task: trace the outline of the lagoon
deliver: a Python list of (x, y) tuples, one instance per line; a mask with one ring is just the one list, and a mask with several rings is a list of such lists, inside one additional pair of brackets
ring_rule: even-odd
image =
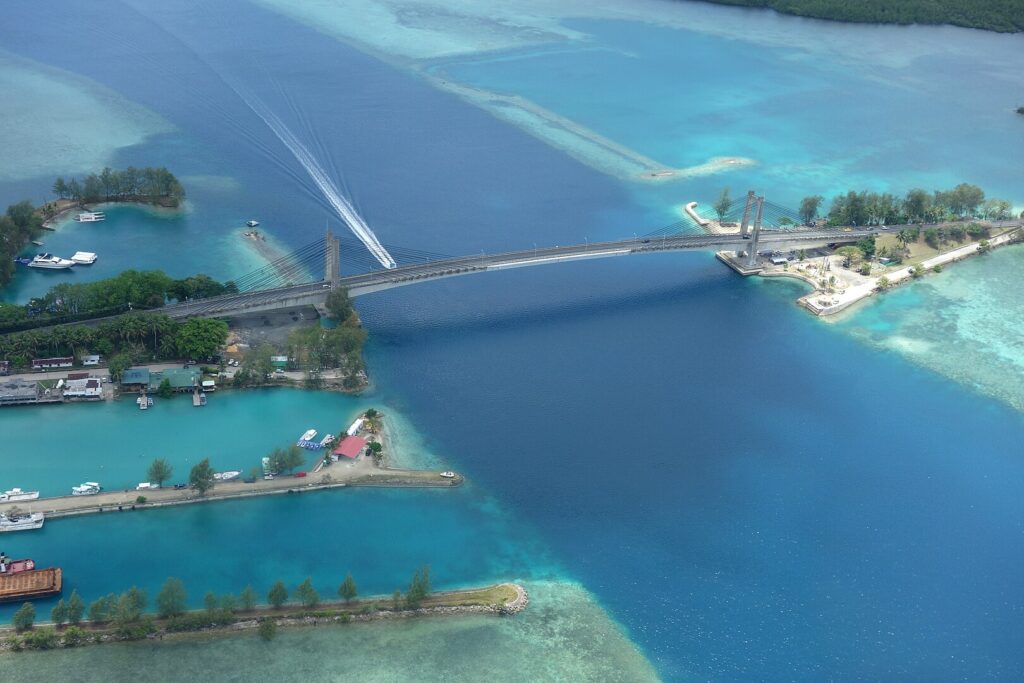
[[(1016, 455), (1024, 433), (1023, 414), (796, 309), (792, 284), (738, 279), (707, 255), (691, 254), (573, 264), (447, 280), (360, 299), (375, 403), (415, 424), (425, 450), (469, 476), (471, 485), (457, 492), (360, 491), (56, 522), (17, 541), (24, 552), (65, 564), (68, 580), (92, 596), (137, 580), (153, 590), (173, 569), (197, 592), (311, 574), (326, 592), (350, 568), (368, 591), (391, 592), (419, 563), (430, 562), (440, 586), (518, 577), (577, 581), (594, 596), (576, 634), (624, 630), (663, 679), (1018, 678), (1024, 674), (1024, 631), (1020, 624), (1024, 465)], [(861, 185), (881, 189), (967, 180), (1021, 203), (1012, 182), (1021, 141), (1005, 102), (953, 95), (1000, 84), (999, 98), (1020, 83), (1020, 38), (953, 29), (841, 26), (688, 3), (599, 3), (569, 19), (538, 12), (566, 38), (564, 50), (543, 52), (516, 42), (506, 60), (460, 56), (439, 66), (479, 86), (521, 94), (643, 153), (681, 165), (747, 144), (760, 165), (732, 174), (650, 185), (602, 172), (421, 78), (434, 62), (341, 43), (335, 25), (310, 26), (249, 2), (129, 2), (135, 13), (100, 4), (85, 17), (74, 2), (59, 0), (45, 9), (24, 3), (0, 29), (6, 49), (97, 81), (173, 123), (175, 131), (118, 153), (115, 163), (164, 163), (189, 182), (189, 238), (135, 252), (138, 267), (192, 268), (227, 278), (236, 256), (215, 246), (244, 218), (257, 217), (280, 242), (294, 249), (321, 237), (328, 211), (313, 185), (230, 87), (246, 87), (270, 104), (320, 157), (384, 241), (450, 255), (641, 233), (677, 220), (685, 200), (710, 201), (725, 183), (740, 194), (750, 184), (779, 199)], [(230, 423), (160, 404), (145, 416), (116, 405), (53, 408), (98, 445), (115, 443), (84, 417), (134, 433), (143, 418), (174, 447), (164, 454), (182, 463), (205, 442), (238, 457), (290, 441), (306, 426), (276, 425), (278, 393), (213, 395), (208, 415), (231, 414)], [(68, 442), (42, 445), (18, 436), (20, 457), (3, 459), (12, 472), (58, 488), (59, 463)], [(478, 37), (482, 26), (436, 9), (403, 17), (421, 32), (452, 25)], [(335, 395), (302, 394), (302, 409), (331, 423), (358, 403)], [(875, 94), (894, 108), (926, 97), (938, 101), (889, 138), (890, 108), (867, 105)], [(0, 198), (44, 197), (53, 178), (33, 176), (0, 185)], [(132, 483), (144, 449), (97, 455)], [(42, 417), (0, 412), (2, 433), (40, 432)], [(150, 660), (151, 649), (128, 646), (109, 656), (115, 670)], [(468, 621), (450, 642), (489, 642), (504, 636)], [(690, 101), (673, 90), (689, 62), (702, 99)], [(629, 12), (653, 7), (694, 20), (651, 23)], [(397, 639), (384, 627), (364, 632), (374, 644)], [(83, 556), (88, 553), (125, 568), (123, 578)], [(730, 47), (720, 77), (716, 82), (711, 57)], [(542, 659), (545, 645), (529, 637), (523, 651)], [(412, 658), (397, 666), (398, 676), (420, 672)], [(322, 654), (335, 667), (348, 654)]]

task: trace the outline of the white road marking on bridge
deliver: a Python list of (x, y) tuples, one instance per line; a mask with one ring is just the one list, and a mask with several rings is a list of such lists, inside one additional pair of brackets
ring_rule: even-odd
[(591, 258), (598, 258), (625, 255), (631, 253), (632, 249), (619, 249), (615, 250), (595, 251), (578, 254), (570, 254), (544, 257), (520, 261), (515, 261), (507, 263), (487, 265), (485, 269), (490, 270), (505, 269), (565, 261), (572, 260), (579, 260)]

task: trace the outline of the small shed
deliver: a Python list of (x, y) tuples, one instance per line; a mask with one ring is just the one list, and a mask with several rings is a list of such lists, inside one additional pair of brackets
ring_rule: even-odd
[(0, 362), (0, 376), (4, 376), (9, 375), (10, 371), (10, 361), (4, 360)]
[(94, 366), (98, 365), (101, 361), (101, 357), (98, 355), (86, 355), (81, 358), (81, 364), (84, 366)]
[(214, 380), (203, 380), (201, 384), (203, 391), (208, 392), (212, 392), (216, 390), (216, 385)]
[(341, 456), (350, 459), (355, 459), (362, 453), (367, 443), (366, 439), (360, 437), (350, 436), (346, 436), (341, 442), (339, 446), (332, 451), (334, 455)]
[(288, 356), (280, 355), (276, 356), (271, 356), (270, 359), (271, 364), (276, 368), (286, 368), (288, 364)]

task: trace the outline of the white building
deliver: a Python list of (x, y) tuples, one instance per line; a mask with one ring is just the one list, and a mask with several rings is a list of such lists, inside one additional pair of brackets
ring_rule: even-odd
[(81, 379), (67, 380), (63, 394), (65, 398), (78, 398), (97, 399), (102, 397), (102, 389), (100, 380), (97, 378), (89, 378), (85, 379)]

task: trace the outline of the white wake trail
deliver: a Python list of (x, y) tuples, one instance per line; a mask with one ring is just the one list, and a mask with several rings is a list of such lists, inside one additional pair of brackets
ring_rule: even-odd
[(387, 269), (395, 268), (397, 264), (350, 202), (345, 198), (319, 162), (283, 122), (256, 97), (247, 97), (239, 91), (242, 98), (257, 115), (261, 118), (304, 168), (338, 215), (375, 258)]

